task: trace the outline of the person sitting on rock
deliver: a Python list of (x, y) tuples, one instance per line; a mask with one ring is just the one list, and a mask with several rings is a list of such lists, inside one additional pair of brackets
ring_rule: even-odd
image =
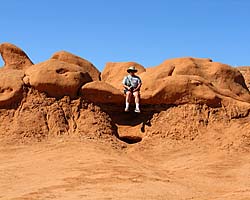
[(122, 82), (123, 83), (124, 91), (124, 92), (126, 96), (126, 101), (125, 112), (128, 112), (129, 110), (129, 103), (130, 105), (132, 95), (134, 96), (135, 100), (135, 106), (136, 104), (135, 112), (140, 113), (139, 103), (140, 101), (140, 88), (142, 84), (142, 82), (139, 76), (137, 76), (134, 74), (138, 71), (137, 70), (134, 66), (130, 66), (127, 70), (127, 73), (128, 71), (129, 75), (125, 76)]

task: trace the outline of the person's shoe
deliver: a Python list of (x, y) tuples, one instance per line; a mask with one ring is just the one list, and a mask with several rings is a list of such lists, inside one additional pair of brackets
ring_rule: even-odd
[(134, 112), (139, 113), (140, 113), (140, 109), (135, 109)]
[(129, 108), (125, 108), (124, 112), (125, 110), (125, 112), (129, 112)]

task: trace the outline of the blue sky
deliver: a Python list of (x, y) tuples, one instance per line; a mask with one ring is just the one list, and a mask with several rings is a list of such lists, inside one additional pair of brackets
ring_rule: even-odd
[[(106, 62), (135, 61), (146, 67), (158, 65), (166, 59), (189, 56), (196, 57), (208, 57), (216, 61), (232, 65), (250, 65), (250, 0), (244, 0), (130, 0), (26, 0), (7, 0), (1, 1), (0, 22), (0, 43), (7, 42), (17, 45), (26, 52), (34, 63), (42, 62), (50, 58), (53, 53), (61, 50), (65, 50), (91, 61), (102, 72)], [(4, 65), (2, 59), (0, 59), (0, 66)]]

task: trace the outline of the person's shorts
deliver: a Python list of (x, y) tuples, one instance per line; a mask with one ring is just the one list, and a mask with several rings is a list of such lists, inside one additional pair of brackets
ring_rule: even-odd
[[(124, 94), (126, 94), (129, 90), (128, 89), (124, 89)], [(140, 92), (140, 91), (139, 90), (139, 92)]]
[(126, 94), (129, 90), (128, 89), (124, 89), (124, 94)]

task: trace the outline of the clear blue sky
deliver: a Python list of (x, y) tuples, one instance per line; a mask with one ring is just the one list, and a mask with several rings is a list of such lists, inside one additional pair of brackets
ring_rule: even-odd
[[(158, 65), (163, 61), (170, 58), (190, 56), (195, 57), (208, 57), (220, 62), (232, 65), (250, 65), (250, 0), (245, 0), (7, 0), (0, 3), (0, 43), (7, 42), (13, 43), (21, 48), (27, 53), (34, 63), (45, 61), (56, 51), (65, 50), (91, 61), (102, 72), (106, 62), (129, 61), (135, 61), (147, 67)], [(4, 65), (2, 59), (0, 59), (0, 66)]]

